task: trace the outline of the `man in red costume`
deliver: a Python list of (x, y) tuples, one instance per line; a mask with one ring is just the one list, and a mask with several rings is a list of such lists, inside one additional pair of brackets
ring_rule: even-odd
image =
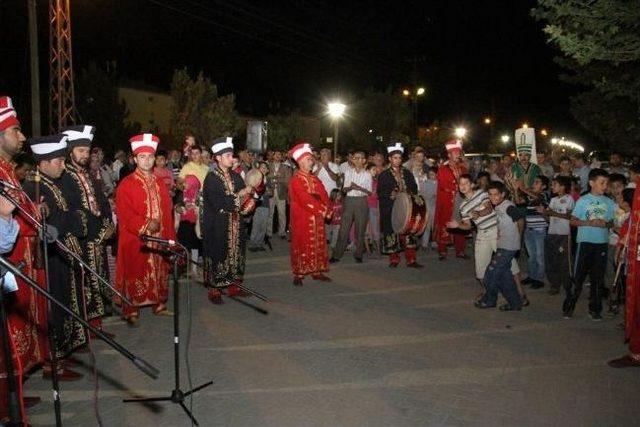
[(467, 258), (465, 251), (465, 234), (458, 232), (449, 230), (446, 225), (452, 219), (456, 197), (458, 197), (458, 180), (459, 176), (468, 172), (467, 168), (462, 161), (462, 145), (460, 140), (453, 140), (446, 143), (445, 146), (447, 151), (448, 161), (438, 168), (437, 179), (437, 190), (436, 209), (434, 223), (434, 230), (435, 240), (438, 244), (439, 260), (445, 260), (447, 255), (447, 246), (453, 241), (457, 257), (462, 258)]
[(328, 253), (324, 223), (325, 219), (329, 218), (331, 210), (329, 198), (323, 185), (319, 178), (312, 173), (313, 166), (315, 161), (310, 144), (304, 142), (296, 145), (289, 151), (289, 156), (297, 163), (299, 168), (294, 174), (289, 183), (290, 217), (291, 244), (290, 251), (294, 286), (302, 286), (304, 276), (310, 274), (314, 280), (325, 281), (331, 281), (331, 279), (322, 273), (328, 272)]
[(116, 190), (116, 210), (119, 234), (116, 273), (116, 288), (132, 301), (132, 307), (121, 301), (123, 316), (130, 326), (136, 325), (139, 319), (139, 308), (145, 306), (153, 306), (153, 313), (157, 315), (173, 315), (166, 307), (168, 294), (169, 262), (162, 248), (156, 244), (142, 241), (139, 236), (146, 235), (168, 239), (175, 239), (175, 230), (173, 224), (171, 199), (167, 188), (153, 173), (155, 154), (160, 139), (156, 136), (148, 133), (134, 136), (130, 139), (131, 147), (137, 169), (121, 181)]
[(626, 236), (622, 237), (627, 243), (627, 274), (625, 304), (625, 327), (626, 331), (625, 335), (625, 339), (629, 344), (629, 354), (617, 359), (612, 360), (608, 362), (609, 366), (616, 368), (640, 367), (640, 177), (636, 182), (636, 186), (633, 197), (633, 204), (627, 227), (627, 232)]
[[(43, 298), (38, 296), (35, 290), (21, 280), (17, 278), (18, 290), (7, 295), (5, 299), (5, 306), (8, 316), (8, 336), (13, 354), (13, 370), (16, 381), (22, 419), (25, 419), (22, 391), (23, 374), (43, 362), (46, 348), (46, 304)], [(21, 130), (20, 125), (10, 97), (0, 96), (0, 179), (20, 189), (20, 184), (15, 174), (13, 159), (21, 150), (26, 139)], [(23, 214), (16, 210), (14, 214), (19, 226), (18, 236), (14, 247), (7, 259), (14, 264), (24, 261), (23, 273), (42, 284), (42, 270), (36, 270), (34, 263), (34, 256), (37, 246), (37, 232)], [(6, 356), (0, 346), (0, 422), (7, 414), (8, 407), (7, 403), (8, 387), (7, 374), (4, 360)], [(32, 215), (39, 219), (38, 208), (25, 195), (21, 190), (11, 192), (22, 207)]]

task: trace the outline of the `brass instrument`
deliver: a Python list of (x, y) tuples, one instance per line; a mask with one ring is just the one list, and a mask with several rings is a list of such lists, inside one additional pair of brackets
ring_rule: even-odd
[(515, 177), (511, 169), (510, 169), (505, 172), (504, 181), (505, 185), (510, 195), (510, 199), (516, 204), (520, 204), (525, 203), (526, 200), (524, 192), (519, 188), (518, 183), (519, 179)]

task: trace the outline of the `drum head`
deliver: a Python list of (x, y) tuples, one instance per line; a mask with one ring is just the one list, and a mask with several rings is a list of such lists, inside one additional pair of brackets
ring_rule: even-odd
[(398, 193), (394, 202), (392, 213), (392, 227), (395, 233), (403, 234), (409, 221), (411, 214), (411, 201), (410, 196), (406, 193)]
[(261, 184), (263, 179), (263, 175), (261, 171), (255, 168), (250, 170), (246, 173), (245, 178), (244, 180), (246, 185), (250, 186), (255, 188)]

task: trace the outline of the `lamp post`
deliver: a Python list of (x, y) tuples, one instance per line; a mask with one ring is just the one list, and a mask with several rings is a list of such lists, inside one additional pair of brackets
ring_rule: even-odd
[(346, 105), (338, 101), (334, 101), (327, 105), (327, 111), (329, 115), (332, 119), (334, 124), (334, 145), (333, 154), (335, 160), (338, 150), (339, 123), (339, 120), (343, 115), (346, 109)]
[(490, 134), (489, 140), (492, 141), (493, 141), (494, 137), (494, 121), (490, 116), (486, 116), (483, 121), (485, 125), (489, 126)]
[(417, 87), (412, 91), (408, 89), (404, 89), (402, 92), (403, 96), (411, 99), (412, 105), (412, 114), (414, 134), (417, 140), (419, 140), (418, 125), (418, 97), (425, 95), (426, 91), (425, 87)]

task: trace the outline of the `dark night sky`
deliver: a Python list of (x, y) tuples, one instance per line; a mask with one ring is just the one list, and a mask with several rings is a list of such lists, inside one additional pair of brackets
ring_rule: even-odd
[[(414, 2), (291, 0), (275, 2), (200, 0), (71, 0), (73, 21), (74, 61), (76, 71), (93, 61), (117, 60), (119, 76), (168, 90), (173, 69), (186, 66), (193, 72), (203, 70), (219, 87), (221, 93), (236, 93), (240, 112), (257, 114), (269, 113), (269, 104), (316, 114), (321, 110), (323, 102), (335, 96), (353, 100), (368, 87), (400, 89), (412, 83), (414, 78), (412, 58), (419, 57), (417, 82), (427, 87), (428, 95), (420, 101), (420, 121), (426, 123), (435, 119), (454, 120), (478, 127), (483, 115), (492, 114), (496, 120), (496, 131), (511, 130), (524, 120), (569, 136), (584, 134), (568, 113), (568, 98), (576, 89), (558, 81), (559, 68), (552, 62), (556, 51), (546, 43), (540, 24), (528, 16), (534, 0), (504, 1), (418, 1)], [(1, 56), (0, 90), (27, 104), (29, 90), (25, 0), (5, 0), (0, 20)], [(42, 59), (47, 59), (46, 10), (40, 10)], [(43, 89), (48, 79), (43, 71)], [(26, 105), (19, 108), (26, 113)]]

